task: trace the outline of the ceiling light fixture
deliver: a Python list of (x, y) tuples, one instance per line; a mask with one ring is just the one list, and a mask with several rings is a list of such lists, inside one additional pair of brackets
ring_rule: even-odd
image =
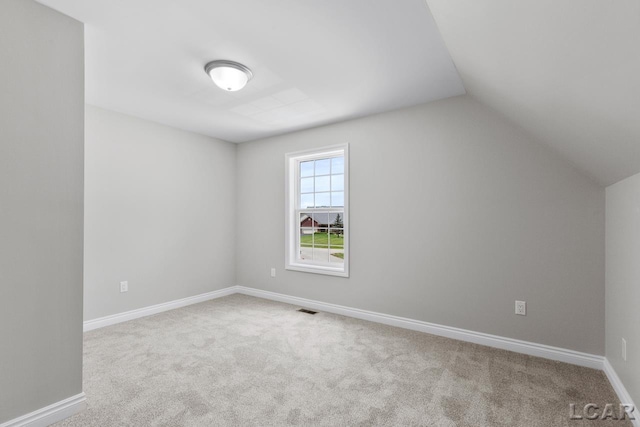
[(249, 68), (239, 63), (226, 60), (217, 60), (206, 63), (205, 71), (217, 86), (226, 91), (237, 91), (243, 88), (253, 76), (253, 74)]

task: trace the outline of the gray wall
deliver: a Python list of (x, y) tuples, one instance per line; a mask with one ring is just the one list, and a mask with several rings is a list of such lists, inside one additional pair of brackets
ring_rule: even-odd
[[(606, 356), (635, 402), (640, 404), (640, 232), (640, 173), (606, 188)], [(627, 340), (627, 362), (623, 361), (621, 355), (621, 338)]]
[(84, 89), (83, 24), (29, 0), (1, 0), (0, 5), (0, 423), (75, 395), (82, 391), (82, 349), (83, 131)]
[[(238, 284), (312, 299), (602, 355), (604, 351), (604, 189), (589, 180), (547, 148), (529, 138), (467, 95), (408, 109), (238, 145), (238, 247), (237, 272)], [(350, 144), (351, 166), (351, 277), (347, 279), (284, 270), (284, 153), (346, 142)], [(524, 317), (514, 315), (514, 300), (527, 300), (529, 314)], [(270, 266), (277, 267), (277, 278), (269, 278)]]
[[(96, 318), (208, 292), (235, 284), (235, 184), (236, 148), (234, 144), (179, 130), (118, 113), (88, 106), (86, 110), (85, 259), (85, 321)], [(129, 293), (119, 293), (119, 282), (129, 281)]]

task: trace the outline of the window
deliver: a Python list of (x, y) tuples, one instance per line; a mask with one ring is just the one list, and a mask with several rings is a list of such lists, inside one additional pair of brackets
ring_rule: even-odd
[(339, 276), (348, 277), (349, 254), (348, 179), (348, 145), (339, 145), (311, 151), (286, 154), (286, 187), (286, 269)]

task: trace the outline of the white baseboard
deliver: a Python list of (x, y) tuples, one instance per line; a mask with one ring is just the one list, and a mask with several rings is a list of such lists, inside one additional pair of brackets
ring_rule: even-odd
[[(633, 405), (633, 402), (622, 382), (609, 362), (605, 357), (586, 353), (508, 338), (457, 328), (411, 319), (302, 298), (243, 286), (232, 286), (223, 289), (152, 306), (91, 320), (84, 322), (84, 332), (206, 301), (238, 293), (360, 319), (483, 345), (600, 370), (604, 371), (622, 403)], [(86, 399), (84, 392), (80, 394), (12, 420), (2, 423), (0, 427), (44, 427), (69, 417), (86, 408)], [(632, 420), (634, 427), (640, 427), (640, 414), (636, 413), (636, 420)]]
[(257, 289), (243, 286), (231, 286), (223, 289), (199, 295), (126, 312), (91, 320), (84, 322), (84, 331), (88, 331), (174, 309), (238, 293), (315, 309), (323, 311), (422, 332), (507, 350), (601, 370), (604, 370), (604, 357), (586, 353), (508, 338), (452, 327), (406, 318), (302, 298)]
[(0, 425), (0, 427), (45, 427), (65, 419), (85, 409), (86, 405), (86, 398), (84, 393), (79, 394), (22, 416), (6, 422)]
[(89, 331), (100, 328), (155, 314), (198, 303), (222, 297), (236, 293), (236, 286), (233, 286), (194, 296), (168, 302), (142, 308), (103, 317), (90, 320), (83, 322), (83, 331)]
[[(520, 353), (604, 371), (622, 403), (634, 404), (623, 384), (605, 357), (566, 349), (447, 326), (406, 318), (323, 302), (242, 286), (232, 286), (220, 290), (152, 306), (91, 320), (84, 322), (84, 332), (95, 329), (210, 300), (237, 293), (276, 301), (374, 322), (417, 331)], [(31, 425), (31, 424), (9, 424), (21, 418), (0, 426), (1, 427)], [(633, 421), (634, 427), (640, 427), (640, 414), (636, 414), (637, 419)], [(47, 424), (33, 424), (34, 427)]]
[(604, 371), (611, 384), (619, 398), (622, 404), (627, 404), (632, 405), (636, 409), (633, 413), (635, 420), (632, 420), (634, 427), (640, 427), (640, 408), (634, 405), (634, 403), (630, 395), (619, 377), (607, 358), (604, 358)]
[(421, 321), (380, 313), (311, 300), (257, 289), (243, 286), (237, 286), (237, 292), (243, 294), (305, 307), (384, 324), (474, 343), (539, 357), (568, 363), (600, 370), (603, 369), (604, 357), (586, 353), (508, 338), (452, 327)]

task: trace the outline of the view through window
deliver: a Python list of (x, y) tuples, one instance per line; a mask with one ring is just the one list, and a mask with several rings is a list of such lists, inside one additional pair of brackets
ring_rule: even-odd
[(288, 223), (289, 237), (289, 266), (304, 270), (316, 268), (313, 272), (346, 273), (345, 265), (348, 259), (347, 248), (348, 222), (346, 216), (347, 175), (346, 148), (321, 150), (296, 156), (289, 154), (289, 175), (288, 180), (291, 212), (287, 213), (289, 218), (293, 217), (294, 223)]

